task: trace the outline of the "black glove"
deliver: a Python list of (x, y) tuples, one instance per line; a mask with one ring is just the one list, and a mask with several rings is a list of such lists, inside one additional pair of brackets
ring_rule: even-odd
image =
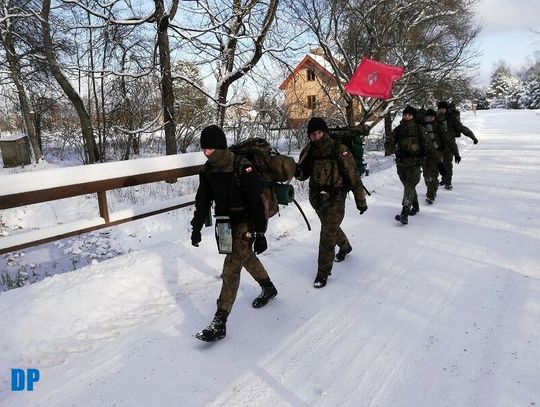
[(453, 158), (455, 158), (455, 163), (458, 164), (460, 163), (461, 159), (462, 158), (458, 155), (457, 155)]
[(362, 205), (364, 206), (358, 206), (357, 204), (357, 209), (359, 210), (360, 214), (362, 214), (367, 211), (368, 208), (366, 204)]
[(254, 251), (256, 254), (260, 254), (267, 250), (267, 241), (265, 235), (260, 233), (256, 233), (255, 239), (254, 242)]
[(473, 143), (474, 145), (478, 144), (478, 139), (476, 138), (473, 139)]
[(295, 165), (295, 172), (294, 177), (296, 177), (300, 176), (301, 172), (301, 169), (297, 162)]
[(202, 239), (200, 229), (199, 231), (193, 230), (191, 236), (191, 244), (195, 247), (199, 247), (199, 243), (200, 243)]

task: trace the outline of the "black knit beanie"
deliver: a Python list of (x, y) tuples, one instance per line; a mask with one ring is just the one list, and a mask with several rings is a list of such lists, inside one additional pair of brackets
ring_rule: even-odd
[(201, 149), (227, 149), (227, 144), (226, 137), (223, 131), (219, 126), (215, 125), (210, 125), (203, 129), (201, 133), (201, 138), (200, 142), (201, 146)]
[(448, 103), (445, 101), (439, 101), (437, 107), (437, 108), (441, 108), (448, 109)]
[(414, 116), (416, 115), (416, 109), (413, 107), (409, 105), (408, 105), (404, 108), (403, 113), (403, 115), (408, 114), (410, 114)]
[(314, 132), (320, 130), (321, 130), (328, 133), (329, 129), (324, 119), (323, 119), (319, 117), (312, 117), (309, 121), (307, 125), (307, 134), (309, 135)]
[(428, 109), (425, 114), (425, 116), (434, 116), (435, 118), (436, 114), (435, 110), (432, 109)]

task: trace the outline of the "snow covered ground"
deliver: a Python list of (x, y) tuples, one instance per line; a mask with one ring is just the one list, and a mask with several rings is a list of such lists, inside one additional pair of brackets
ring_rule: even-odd
[[(312, 289), (316, 266), (319, 225), (301, 190), (301, 203), (314, 229), (309, 233), (295, 207), (282, 208), (281, 217), (270, 220), (269, 250), (260, 256), (279, 290), (278, 297), (261, 310), (249, 306), (260, 289), (245, 272), (224, 340), (210, 345), (194, 339), (194, 333), (207, 325), (212, 318), (221, 283), (219, 278), (223, 257), (217, 253), (212, 228), (204, 228), (202, 246), (194, 249), (189, 242), (189, 222), (192, 209), (133, 222), (110, 230), (118, 247), (112, 259), (101, 258), (73, 272), (54, 275), (34, 284), (0, 293), (0, 405), (4, 406), (327, 406), (494, 407), (540, 405), (540, 166), (540, 112), (494, 110), (463, 114), (463, 122), (474, 131), (481, 142), (474, 147), (468, 138), (459, 139), (463, 162), (455, 166), (454, 191), (441, 190), (434, 206), (421, 203), (421, 211), (404, 227), (392, 218), (400, 209), (402, 189), (393, 166), (364, 178), (366, 186), (375, 192), (368, 199), (369, 210), (360, 217), (351, 198), (343, 226), (355, 249), (345, 261), (336, 265), (325, 289)], [(42, 376), (32, 392), (11, 392), (11, 368), (38, 368)], [(422, 200), (426, 189), (421, 183), (417, 189)], [(48, 262), (46, 251), (40, 261)]]

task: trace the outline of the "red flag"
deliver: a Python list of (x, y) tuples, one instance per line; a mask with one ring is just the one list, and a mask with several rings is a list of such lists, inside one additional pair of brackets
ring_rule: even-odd
[(364, 57), (350, 80), (346, 86), (345, 91), (351, 94), (382, 99), (385, 100), (392, 98), (392, 87), (394, 81), (402, 77), (404, 71), (404, 67), (393, 66)]

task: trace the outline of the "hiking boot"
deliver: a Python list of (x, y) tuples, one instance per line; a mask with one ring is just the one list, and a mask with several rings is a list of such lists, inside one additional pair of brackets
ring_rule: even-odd
[(418, 201), (417, 201), (415, 202), (414, 202), (410, 210), (409, 211), (409, 216), (413, 216), (417, 214), (420, 210)]
[(438, 185), (441, 186), (445, 185), (445, 182), (442, 180), (441, 180)]
[(264, 306), (268, 303), (270, 299), (274, 298), (278, 292), (276, 288), (269, 278), (260, 282), (260, 287), (261, 285), (262, 290), (259, 296), (253, 300), (252, 305), (255, 308), (260, 308)]
[(315, 289), (316, 288), (322, 288), (326, 285), (328, 277), (327, 275), (317, 274), (316, 278), (313, 285)]
[(218, 310), (215, 315), (212, 321), (207, 328), (196, 334), (196, 338), (202, 341), (208, 342), (212, 342), (224, 338), (226, 334), (226, 324), (228, 312), (223, 310)]
[(435, 194), (431, 193), (427, 193), (426, 196), (425, 201), (429, 204), (433, 204), (435, 200)]
[(449, 183), (447, 184), (445, 184), (445, 189), (448, 190), (452, 190), (453, 188), (453, 186)]
[(408, 224), (408, 221), (409, 209), (407, 206), (403, 206), (403, 208), (401, 214), (395, 216), (395, 220), (399, 221), (400, 222), (405, 225), (406, 224)]
[(335, 257), (335, 262), (340, 262), (344, 260), (346, 256), (347, 255), (352, 251), (352, 247), (350, 245), (349, 247), (345, 249), (341, 248), (339, 250)]

